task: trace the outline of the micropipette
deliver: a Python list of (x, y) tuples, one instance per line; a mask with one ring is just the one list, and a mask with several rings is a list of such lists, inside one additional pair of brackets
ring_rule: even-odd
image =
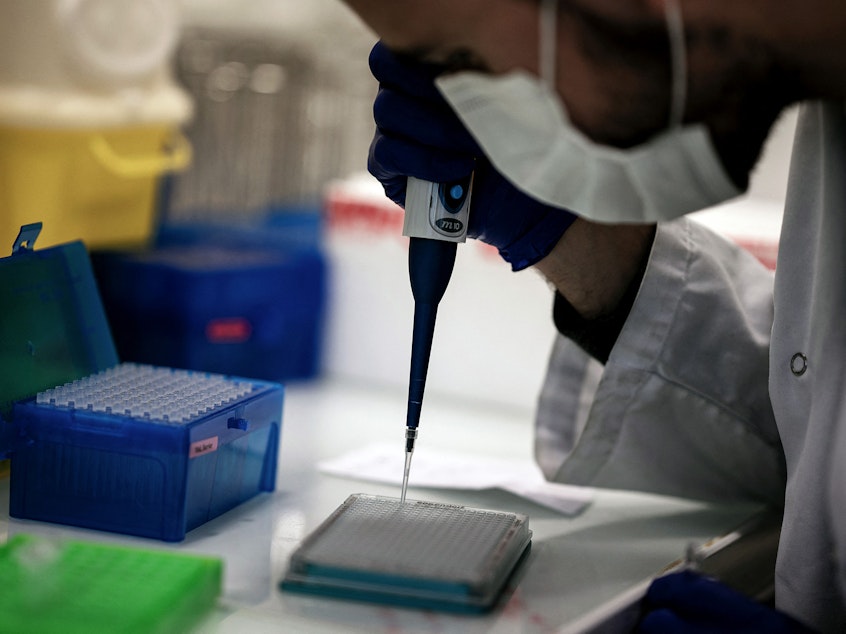
[(412, 455), (416, 441), (438, 306), (451, 277), (458, 243), (466, 241), (472, 180), (472, 174), (458, 181), (440, 184), (409, 177), (407, 186), (405, 216), (403, 235), (409, 236), (409, 273), (413, 297), (415, 302), (405, 441), (405, 460), (401, 499), (405, 502)]

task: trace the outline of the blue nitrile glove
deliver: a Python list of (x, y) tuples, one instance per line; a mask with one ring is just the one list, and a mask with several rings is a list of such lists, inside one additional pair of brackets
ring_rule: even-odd
[(810, 634), (811, 630), (789, 616), (751, 599), (715, 580), (692, 571), (687, 570), (661, 577), (653, 581), (643, 601), (643, 617), (636, 630), (640, 634), (666, 633), (693, 634), (715, 633), (726, 634), (739, 633), (748, 634)]
[(382, 184), (388, 197), (402, 206), (405, 202), (406, 178), (410, 176), (434, 182), (456, 181), (475, 170), (468, 230), (468, 235), (494, 246), (516, 272), (528, 267), (547, 256), (576, 217), (565, 210), (545, 205), (521, 193), (496, 171), (484, 157), (482, 151), (436, 88), (432, 80), (445, 69), (439, 66), (419, 63), (392, 53), (380, 42), (372, 49), (369, 66), (381, 86), (373, 107), (377, 130), (370, 147), (368, 169)]

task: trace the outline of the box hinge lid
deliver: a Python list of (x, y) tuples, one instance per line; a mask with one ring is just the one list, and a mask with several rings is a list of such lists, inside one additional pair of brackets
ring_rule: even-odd
[(41, 391), (100, 371), (119, 363), (87, 251), (82, 242), (78, 241), (36, 251), (34, 246), (41, 229), (41, 222), (23, 226), (13, 244), (11, 256), (0, 258), (0, 393), (0, 457), (7, 455), (11, 449), (11, 414), (14, 402), (33, 396)]

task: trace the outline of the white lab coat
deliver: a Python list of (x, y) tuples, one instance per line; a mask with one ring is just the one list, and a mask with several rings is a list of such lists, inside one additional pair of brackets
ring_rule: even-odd
[(785, 505), (776, 574), (776, 607), (823, 631), (846, 631), (846, 602), (837, 589), (838, 575), (846, 588), (846, 147), (846, 120), (842, 104), (812, 103), (804, 105), (797, 127), (775, 284), (771, 273), (739, 248), (686, 218), (659, 226), (637, 300), (603, 369), (562, 336), (556, 342), (539, 404), (536, 431), (536, 456), (546, 476), (555, 481), (641, 490), (713, 500), (758, 500)]

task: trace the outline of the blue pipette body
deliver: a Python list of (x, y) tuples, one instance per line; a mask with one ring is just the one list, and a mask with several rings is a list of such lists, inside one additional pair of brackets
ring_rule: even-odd
[(406, 218), (404, 234), (409, 236), (409, 271), (412, 293), (415, 300), (405, 442), (405, 463), (401, 499), (405, 501), (412, 454), (414, 450), (420, 418), (438, 307), (450, 280), (456, 256), (457, 243), (466, 240), (472, 175), (460, 181), (446, 184), (435, 184), (410, 178), (406, 201)]
[(428, 238), (411, 238), (409, 245), (409, 273), (413, 297), (415, 301), (407, 417), (407, 427), (416, 428), (419, 424), (438, 307), (451, 277), (456, 256), (457, 244)]

